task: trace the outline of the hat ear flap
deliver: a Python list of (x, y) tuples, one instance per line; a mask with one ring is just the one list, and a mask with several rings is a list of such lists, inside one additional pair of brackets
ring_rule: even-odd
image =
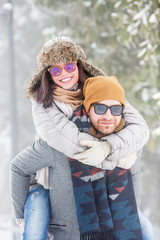
[(40, 60), (41, 54), (38, 54), (37, 57), (37, 61), (38, 69), (42, 68), (41, 67)]
[(81, 61), (83, 69), (88, 73), (88, 75), (87, 73), (88, 77), (104, 76), (107, 76), (105, 72), (89, 63), (86, 61)]

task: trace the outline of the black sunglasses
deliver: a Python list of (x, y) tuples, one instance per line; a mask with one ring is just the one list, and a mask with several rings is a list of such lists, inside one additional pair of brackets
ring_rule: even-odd
[(115, 105), (109, 106), (102, 104), (101, 104), (96, 103), (91, 105), (94, 106), (94, 110), (97, 115), (102, 115), (106, 113), (109, 108), (110, 110), (112, 115), (116, 116), (120, 116), (122, 113), (124, 109), (124, 106), (122, 105)]

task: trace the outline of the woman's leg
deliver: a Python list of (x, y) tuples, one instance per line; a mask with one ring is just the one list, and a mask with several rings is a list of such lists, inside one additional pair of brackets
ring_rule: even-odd
[(45, 189), (41, 186), (39, 186), (32, 189), (29, 194), (25, 204), (24, 214), (25, 224), (23, 236), (23, 240), (46, 240), (48, 235), (48, 231), (50, 216), (50, 209), (49, 194), (49, 190)]
[(139, 218), (141, 226), (142, 232), (143, 240), (154, 240), (153, 231), (152, 225), (150, 221), (149, 222), (149, 218), (148, 220), (141, 211), (141, 210), (138, 209)]

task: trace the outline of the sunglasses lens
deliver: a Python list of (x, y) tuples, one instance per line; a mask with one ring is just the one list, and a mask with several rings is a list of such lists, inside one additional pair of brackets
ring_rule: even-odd
[(60, 75), (61, 71), (61, 68), (57, 66), (56, 67), (52, 67), (50, 70), (50, 72), (53, 76), (57, 76)]
[(101, 115), (102, 115), (107, 111), (108, 107), (104, 105), (100, 104), (95, 104), (94, 106), (94, 110), (96, 114)]
[(76, 64), (74, 63), (67, 63), (64, 68), (65, 68), (66, 71), (71, 72), (75, 70), (76, 68)]
[(120, 116), (121, 115), (123, 111), (123, 107), (120, 105), (114, 105), (116, 106), (112, 106), (111, 109), (111, 113), (116, 116)]

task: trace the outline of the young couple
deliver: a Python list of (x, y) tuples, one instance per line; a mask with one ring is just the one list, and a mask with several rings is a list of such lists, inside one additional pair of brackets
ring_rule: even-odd
[(57, 38), (46, 43), (37, 58), (38, 66), (38, 71), (28, 85), (27, 94), (32, 100), (32, 113), (38, 136), (37, 140), (14, 158), (11, 164), (11, 193), (14, 217), (23, 230), (23, 240), (44, 240), (49, 239), (59, 240), (63, 239), (70, 240), (100, 239), (111, 240), (138, 239), (153, 240), (151, 225), (139, 210), (140, 194), (141, 196), (139, 162), (140, 152), (148, 139), (149, 134), (147, 125), (140, 115), (125, 99), (125, 91), (115, 77), (109, 77), (101, 70), (87, 62), (85, 52), (81, 47), (70, 40), (62, 38)]

